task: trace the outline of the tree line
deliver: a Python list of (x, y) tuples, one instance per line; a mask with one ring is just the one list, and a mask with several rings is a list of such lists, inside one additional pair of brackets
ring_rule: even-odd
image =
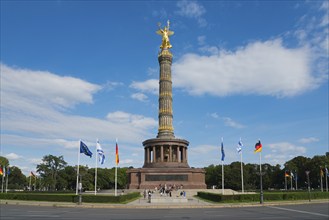
[[(63, 156), (45, 155), (41, 163), (36, 166), (36, 174), (31, 172), (29, 176), (25, 176), (19, 167), (9, 165), (8, 159), (0, 156), (0, 163), (1, 167), (9, 167), (10, 173), (6, 177), (8, 180), (8, 189), (53, 191), (57, 190), (64, 191), (62, 190), (74, 191), (76, 187), (76, 179), (77, 167), (68, 165)], [(298, 189), (303, 189), (307, 188), (307, 177), (305, 172), (309, 170), (310, 184), (311, 188), (320, 189), (320, 180), (322, 175), (324, 185), (326, 176), (325, 167), (329, 166), (329, 152), (325, 154), (327, 155), (310, 157), (298, 156), (286, 162), (283, 167), (279, 165), (262, 164), (263, 176), (263, 189), (285, 189), (286, 183), (289, 190), (291, 187), (291, 182), (290, 178), (293, 178), (293, 188), (295, 188), (295, 182), (297, 177)], [(225, 188), (236, 190), (241, 190), (241, 164), (237, 161), (230, 164), (224, 165)], [(244, 189), (252, 191), (260, 189), (259, 164), (243, 164)], [(102, 189), (114, 189), (115, 181), (115, 168), (97, 168), (97, 188)], [(206, 184), (208, 188), (216, 187), (221, 188), (222, 169), (220, 165), (212, 165), (204, 168), (206, 172), (205, 177)], [(82, 185), (85, 190), (94, 190), (95, 168), (90, 168), (86, 166), (80, 166), (80, 173), (82, 177)], [(117, 169), (117, 182), (118, 188), (122, 189), (126, 188), (128, 181), (126, 171), (132, 167), (125, 167)], [(285, 173), (293, 173), (293, 177), (287, 177), (287, 182), (285, 182)]]

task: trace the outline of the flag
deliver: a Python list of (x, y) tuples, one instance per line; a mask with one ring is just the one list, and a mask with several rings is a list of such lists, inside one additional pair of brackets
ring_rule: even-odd
[(222, 156), (221, 160), (224, 161), (225, 155), (223, 143), (223, 139), (222, 138), (221, 147), (221, 152)]
[(241, 140), (241, 138), (240, 141), (239, 140), (237, 150), (239, 154), (240, 152), (241, 154), (243, 145)]
[(255, 148), (254, 153), (257, 153), (262, 151), (262, 145), (260, 140), (255, 144)]
[(327, 167), (325, 167), (325, 172), (327, 177), (329, 177), (329, 175)]
[(6, 169), (4, 165), (3, 170), (3, 177), (7, 176), (6, 175)]
[(8, 176), (11, 172), (9, 166), (7, 168), (7, 174)]
[(88, 148), (86, 144), (84, 144), (81, 140), (80, 142), (80, 153), (84, 153), (85, 155), (90, 156), (90, 159), (92, 157), (92, 153)]
[(289, 175), (290, 172), (286, 170), (285, 173), (285, 177), (290, 177), (290, 173)]
[(104, 152), (99, 143), (99, 141), (97, 141), (96, 146), (97, 151), (99, 158), (99, 162), (100, 164), (104, 164), (105, 160), (105, 157)]
[(324, 173), (322, 168), (320, 166), (320, 176), (323, 177), (324, 177)]
[(30, 176), (35, 177), (35, 175), (31, 170)]
[(294, 178), (294, 175), (292, 171), (290, 173), (291, 178)]
[(117, 166), (119, 163), (119, 157), (118, 144), (116, 140), (116, 159), (115, 160)]
[(1, 165), (0, 168), (0, 175), (3, 175), (3, 170)]

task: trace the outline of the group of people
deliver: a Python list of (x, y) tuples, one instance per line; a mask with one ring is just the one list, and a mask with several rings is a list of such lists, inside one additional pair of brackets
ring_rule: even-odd
[[(154, 192), (159, 192), (160, 196), (167, 196), (172, 197), (172, 192), (173, 190), (177, 191), (178, 190), (183, 189), (183, 185), (178, 186), (174, 184), (175, 185), (171, 185), (171, 184), (167, 186), (167, 184), (159, 184), (159, 187), (155, 187), (154, 191), (148, 190), (145, 189), (143, 193), (144, 199), (148, 198), (149, 202), (150, 201), (152, 196)], [(181, 191), (180, 194), (180, 196), (186, 196), (186, 192), (185, 191)]]

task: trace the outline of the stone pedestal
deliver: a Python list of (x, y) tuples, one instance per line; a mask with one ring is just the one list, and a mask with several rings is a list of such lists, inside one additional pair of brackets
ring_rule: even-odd
[(160, 185), (164, 186), (164, 185), (182, 189), (206, 189), (205, 178), (205, 173), (204, 169), (196, 168), (140, 168), (136, 169), (129, 169), (127, 172), (129, 179), (129, 189), (152, 189), (159, 188)]

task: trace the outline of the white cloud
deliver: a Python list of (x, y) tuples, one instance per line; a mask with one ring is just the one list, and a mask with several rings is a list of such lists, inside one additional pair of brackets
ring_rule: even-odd
[(176, 13), (184, 17), (192, 18), (196, 19), (200, 27), (204, 27), (207, 25), (207, 21), (201, 16), (206, 12), (206, 9), (200, 4), (196, 1), (191, 1), (183, 0), (177, 2), (177, 7), (180, 9)]
[(311, 137), (307, 138), (301, 138), (299, 141), (300, 143), (305, 144), (309, 143), (318, 142), (319, 140), (319, 139), (314, 137)]
[(145, 117), (141, 115), (130, 114), (130, 113), (120, 111), (116, 111), (108, 114), (107, 117), (108, 120), (116, 123), (120, 123), (129, 124), (134, 127), (143, 128), (152, 128), (157, 126), (157, 121), (152, 118)]
[(8, 153), (10, 154), (6, 154), (5, 157), (9, 160), (16, 160), (21, 158), (23, 157), (14, 153)]
[(281, 97), (294, 96), (317, 87), (320, 83), (318, 79), (312, 76), (310, 65), (310, 58), (311, 54), (308, 48), (302, 48), (292, 49), (284, 47), (280, 39), (263, 42), (254, 42), (249, 44), (245, 47), (240, 48), (235, 51), (221, 51), (218, 55), (202, 56), (195, 54), (186, 54), (173, 64), (173, 76), (174, 86), (182, 88), (193, 95), (198, 95), (209, 94), (217, 96), (225, 96), (239, 94), (248, 94), (267, 95)]
[[(93, 103), (93, 94), (97, 92), (101, 87), (79, 79), (71, 77), (62, 77), (52, 73), (40, 71), (26, 70), (11, 67), (1, 64), (1, 137), (2, 152), (6, 154), (13, 159), (17, 158), (21, 155), (24, 155), (24, 160), (15, 160), (24, 167), (26, 162), (35, 164), (39, 163), (41, 159), (34, 159), (38, 157), (41, 158), (45, 153), (56, 155), (65, 155), (65, 159), (76, 164), (76, 151), (78, 144), (78, 140), (82, 139), (93, 146), (97, 137), (103, 143), (112, 143), (116, 138), (120, 139), (120, 143), (124, 144), (131, 143), (139, 143), (147, 137), (151, 136), (154, 128), (157, 126), (157, 121), (152, 118), (126, 113), (121, 118), (120, 124), (116, 113), (109, 113), (107, 118), (99, 118), (76, 115), (74, 113), (74, 107), (80, 103)], [(20, 152), (20, 155), (10, 154), (12, 152)], [(59, 88), (52, 88), (56, 85)], [(59, 102), (57, 98), (63, 100)], [(69, 113), (66, 108), (70, 108)], [(34, 158), (33, 162), (30, 158)]]
[(77, 78), (65, 76), (59, 76), (46, 71), (33, 71), (26, 69), (13, 68), (4, 64), (0, 64), (1, 74), (1, 94), (5, 97), (16, 98), (17, 96), (35, 100), (36, 101), (66, 108), (71, 107), (79, 103), (93, 103), (92, 95), (102, 88), (98, 85), (92, 84)]
[(130, 86), (130, 87), (138, 90), (144, 92), (148, 92), (157, 95), (159, 91), (159, 81), (156, 79), (150, 79), (143, 82), (133, 82)]
[(219, 117), (217, 113), (211, 113), (210, 116), (216, 119), (220, 118)]
[(109, 91), (113, 90), (118, 87), (123, 85), (123, 83), (121, 82), (116, 82), (108, 81), (105, 83), (106, 84), (102, 86), (103, 88)]
[(218, 150), (218, 147), (211, 145), (201, 145), (194, 147), (190, 147), (189, 150), (192, 156), (193, 155), (201, 155), (199, 154), (203, 155), (211, 153), (216, 150)]
[(149, 67), (147, 70), (147, 74), (150, 76), (157, 75), (159, 70), (157, 68), (153, 68)]
[(148, 100), (148, 98), (145, 94), (141, 93), (135, 93), (131, 95), (131, 98), (136, 99), (136, 100), (144, 102)]
[(266, 152), (265, 149), (270, 151), (270, 153), (266, 153), (265, 154), (264, 158), (270, 163), (275, 164), (281, 164), (281, 165), (293, 158), (298, 156), (303, 155), (306, 153), (306, 148), (302, 146), (297, 146), (291, 143), (287, 142), (279, 142), (281, 143), (277, 143), (269, 144), (265, 146), (263, 144), (263, 150)]
[(41, 164), (42, 163), (42, 159), (40, 158), (32, 158), (28, 160), (29, 162), (35, 165)]
[(236, 128), (241, 129), (239, 128), (244, 128), (245, 126), (239, 123), (228, 117), (224, 117), (222, 118), (224, 121), (225, 125), (229, 127)]
[(244, 128), (245, 126), (233, 120), (232, 118), (228, 117), (221, 117), (216, 113), (211, 113), (210, 116), (215, 119), (223, 121), (225, 125), (229, 127), (236, 128), (241, 129), (239, 128)]

